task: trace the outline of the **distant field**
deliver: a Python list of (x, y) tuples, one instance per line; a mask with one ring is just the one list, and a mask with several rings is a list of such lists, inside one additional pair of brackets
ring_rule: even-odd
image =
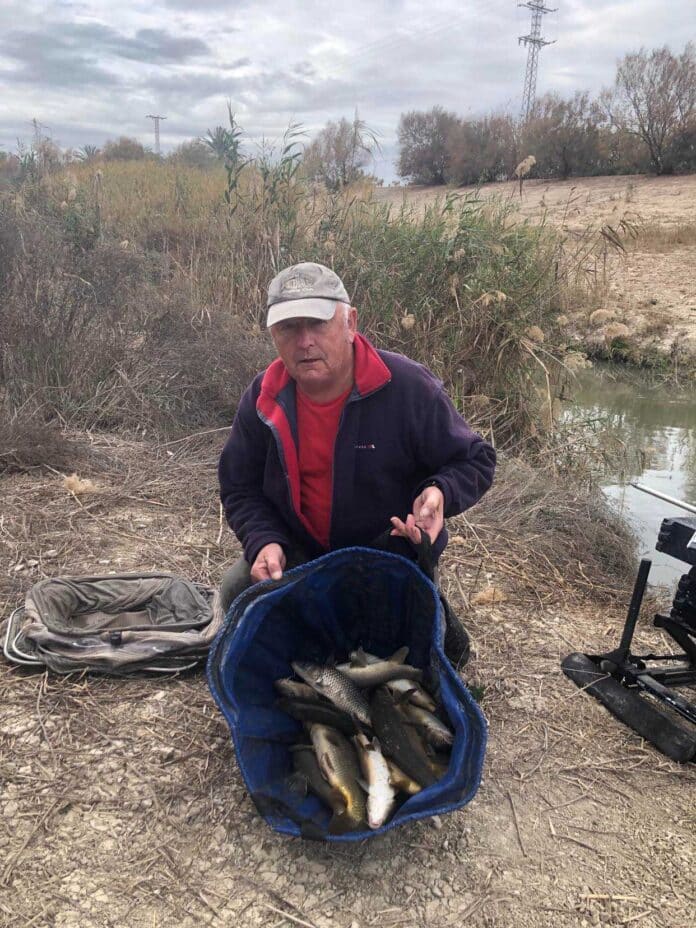
[[(543, 218), (567, 232), (578, 232), (590, 226), (597, 228), (608, 224), (616, 229), (624, 218), (637, 230), (637, 237), (626, 241), (628, 252), (623, 258), (611, 258), (609, 269), (610, 282), (604, 306), (632, 328), (638, 323), (665, 329), (665, 342), (676, 341), (696, 353), (696, 176), (660, 177), (630, 176), (581, 178), (565, 181), (525, 180), (520, 198), (518, 182), (482, 185), (481, 196), (506, 198), (519, 205), (522, 217)], [(379, 200), (396, 203), (428, 203), (451, 192), (472, 193), (476, 188), (415, 187), (378, 189), (375, 195)]]
[[(524, 182), (522, 197), (517, 182), (509, 182), (483, 185), (479, 188), (481, 195), (508, 198), (520, 205), (522, 214), (526, 216), (541, 215), (543, 211), (551, 221), (570, 228), (616, 221), (624, 215), (639, 216), (644, 220), (667, 225), (696, 222), (696, 175), (660, 178), (641, 175), (577, 178), (565, 181), (528, 180)], [(413, 201), (427, 203), (450, 192), (471, 193), (478, 188), (472, 186), (456, 188), (436, 187), (393, 187), (377, 188), (375, 195), (377, 199), (396, 203)]]

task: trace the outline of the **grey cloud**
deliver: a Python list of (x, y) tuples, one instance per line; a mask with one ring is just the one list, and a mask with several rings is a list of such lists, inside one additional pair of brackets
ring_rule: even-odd
[(226, 76), (217, 70), (216, 72), (193, 72), (185, 74), (164, 75), (151, 77), (147, 83), (147, 87), (161, 96), (170, 97), (179, 101), (192, 102), (203, 100), (216, 95), (230, 95), (242, 90), (247, 83), (247, 79), (233, 76)]
[(112, 41), (106, 45), (114, 54), (133, 60), (159, 64), (185, 62), (190, 58), (209, 53), (210, 49), (203, 41), (197, 38), (182, 37), (174, 36), (161, 29), (140, 29), (132, 39), (116, 33)]
[(312, 64), (306, 61), (302, 61), (293, 66), (293, 72), (301, 77), (306, 77), (310, 78), (316, 76), (316, 69)]
[(4, 70), (4, 78), (10, 82), (68, 88), (74, 87), (96, 85), (104, 87), (116, 84), (118, 80), (109, 72), (95, 63), (92, 56), (72, 48), (67, 44), (48, 35), (15, 30), (7, 33), (0, 43), (0, 55), (14, 60), (20, 63), (19, 69)]
[(46, 27), (46, 31), (9, 30), (0, 41), (0, 55), (19, 62), (20, 69), (7, 74), (8, 81), (66, 87), (85, 85), (111, 86), (122, 82), (98, 62), (109, 56), (158, 65), (180, 63), (209, 52), (208, 46), (198, 38), (175, 36), (162, 29), (140, 29), (131, 37), (99, 23), (72, 24), (57, 23)]

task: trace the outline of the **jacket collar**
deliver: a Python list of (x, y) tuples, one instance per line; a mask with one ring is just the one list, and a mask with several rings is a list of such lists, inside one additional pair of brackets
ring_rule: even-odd
[[(369, 395), (388, 383), (391, 379), (391, 373), (377, 351), (367, 339), (357, 332), (354, 343), (354, 389), (360, 398)], [(262, 379), (260, 398), (265, 395), (266, 400), (275, 400), (282, 391), (289, 383), (291, 379), (288, 371), (281, 359), (277, 358), (269, 365)]]

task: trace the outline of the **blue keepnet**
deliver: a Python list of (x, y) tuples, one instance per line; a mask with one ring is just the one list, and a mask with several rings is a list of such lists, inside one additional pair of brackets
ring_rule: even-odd
[[(264, 581), (241, 594), (230, 607), (225, 625), (212, 646), (208, 661), (208, 680), (211, 692), (231, 731), (239, 767), (251, 797), (270, 826), (280, 833), (332, 841), (360, 841), (412, 820), (452, 811), (470, 802), (479, 787), (488, 729), (481, 711), (443, 653), (444, 621), (438, 591), (413, 562), (396, 555), (359, 547), (338, 550), (286, 573), (281, 581)], [(385, 658), (404, 645), (409, 647), (408, 662), (425, 670), (424, 682), (431, 691), (437, 692), (455, 735), (448, 771), (441, 780), (407, 800), (384, 827), (332, 836), (327, 831), (332, 811), (313, 795), (300, 795), (289, 779), (293, 771), (290, 744), (308, 741), (301, 724), (274, 706), (278, 696), (273, 684), (276, 679), (293, 675), (291, 661), (302, 660), (324, 663), (333, 657), (342, 661), (358, 646)]]

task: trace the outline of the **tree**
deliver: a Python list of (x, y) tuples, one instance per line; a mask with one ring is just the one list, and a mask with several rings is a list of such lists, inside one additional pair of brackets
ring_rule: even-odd
[(471, 184), (489, 182), (509, 177), (518, 161), (517, 127), (513, 118), (507, 115), (494, 115), (471, 121), (459, 121), (449, 129), (446, 142), (446, 180), (458, 184)]
[(101, 150), (96, 146), (87, 144), (78, 150), (76, 156), (78, 160), (87, 163), (94, 162), (101, 154)]
[(106, 142), (103, 148), (103, 156), (106, 161), (110, 161), (121, 160), (125, 161), (132, 160), (144, 160), (150, 153), (142, 144), (135, 139), (130, 137), (122, 136), (116, 141), (110, 141)]
[(448, 164), (447, 151), (447, 141), (450, 134), (460, 122), (454, 113), (448, 112), (439, 106), (435, 106), (428, 112), (412, 111), (401, 115), (398, 129), (399, 155), (397, 169), (399, 176), (409, 179), (410, 183), (423, 184), (445, 184)]
[(234, 170), (242, 160), (241, 151), (241, 141), (243, 133), (241, 127), (237, 124), (236, 119), (231, 107), (231, 102), (228, 100), (227, 104), (229, 124), (229, 128), (218, 126), (211, 130), (207, 129), (207, 135), (200, 138), (200, 142), (207, 147), (214, 157), (225, 164), (226, 168)]
[(607, 118), (616, 129), (626, 131), (640, 138), (647, 148), (652, 169), (659, 175), (673, 169), (668, 159), (669, 148), (675, 136), (686, 130), (696, 111), (696, 46), (689, 42), (680, 56), (674, 56), (666, 46), (648, 53), (644, 50), (626, 55), (618, 65), (614, 89), (602, 93), (601, 100)]
[(176, 163), (202, 169), (210, 168), (215, 161), (215, 156), (210, 148), (202, 139), (193, 139), (182, 143), (173, 151), (169, 157), (170, 160)]
[(675, 171), (686, 173), (696, 171), (696, 116), (685, 127), (680, 129), (674, 136), (669, 147), (668, 154), (669, 162)]
[(574, 175), (596, 174), (600, 171), (601, 158), (599, 142), (598, 116), (587, 92), (577, 92), (571, 99), (564, 99), (555, 94), (547, 94), (536, 101), (529, 118), (522, 129), (522, 149), (535, 155), (538, 176), (567, 178)]
[(379, 145), (375, 134), (356, 113), (351, 123), (344, 117), (337, 122), (329, 121), (312, 142), (306, 147), (303, 158), (304, 171), (308, 176), (322, 181), (329, 190), (338, 190), (356, 181), (365, 176), (365, 169)]

